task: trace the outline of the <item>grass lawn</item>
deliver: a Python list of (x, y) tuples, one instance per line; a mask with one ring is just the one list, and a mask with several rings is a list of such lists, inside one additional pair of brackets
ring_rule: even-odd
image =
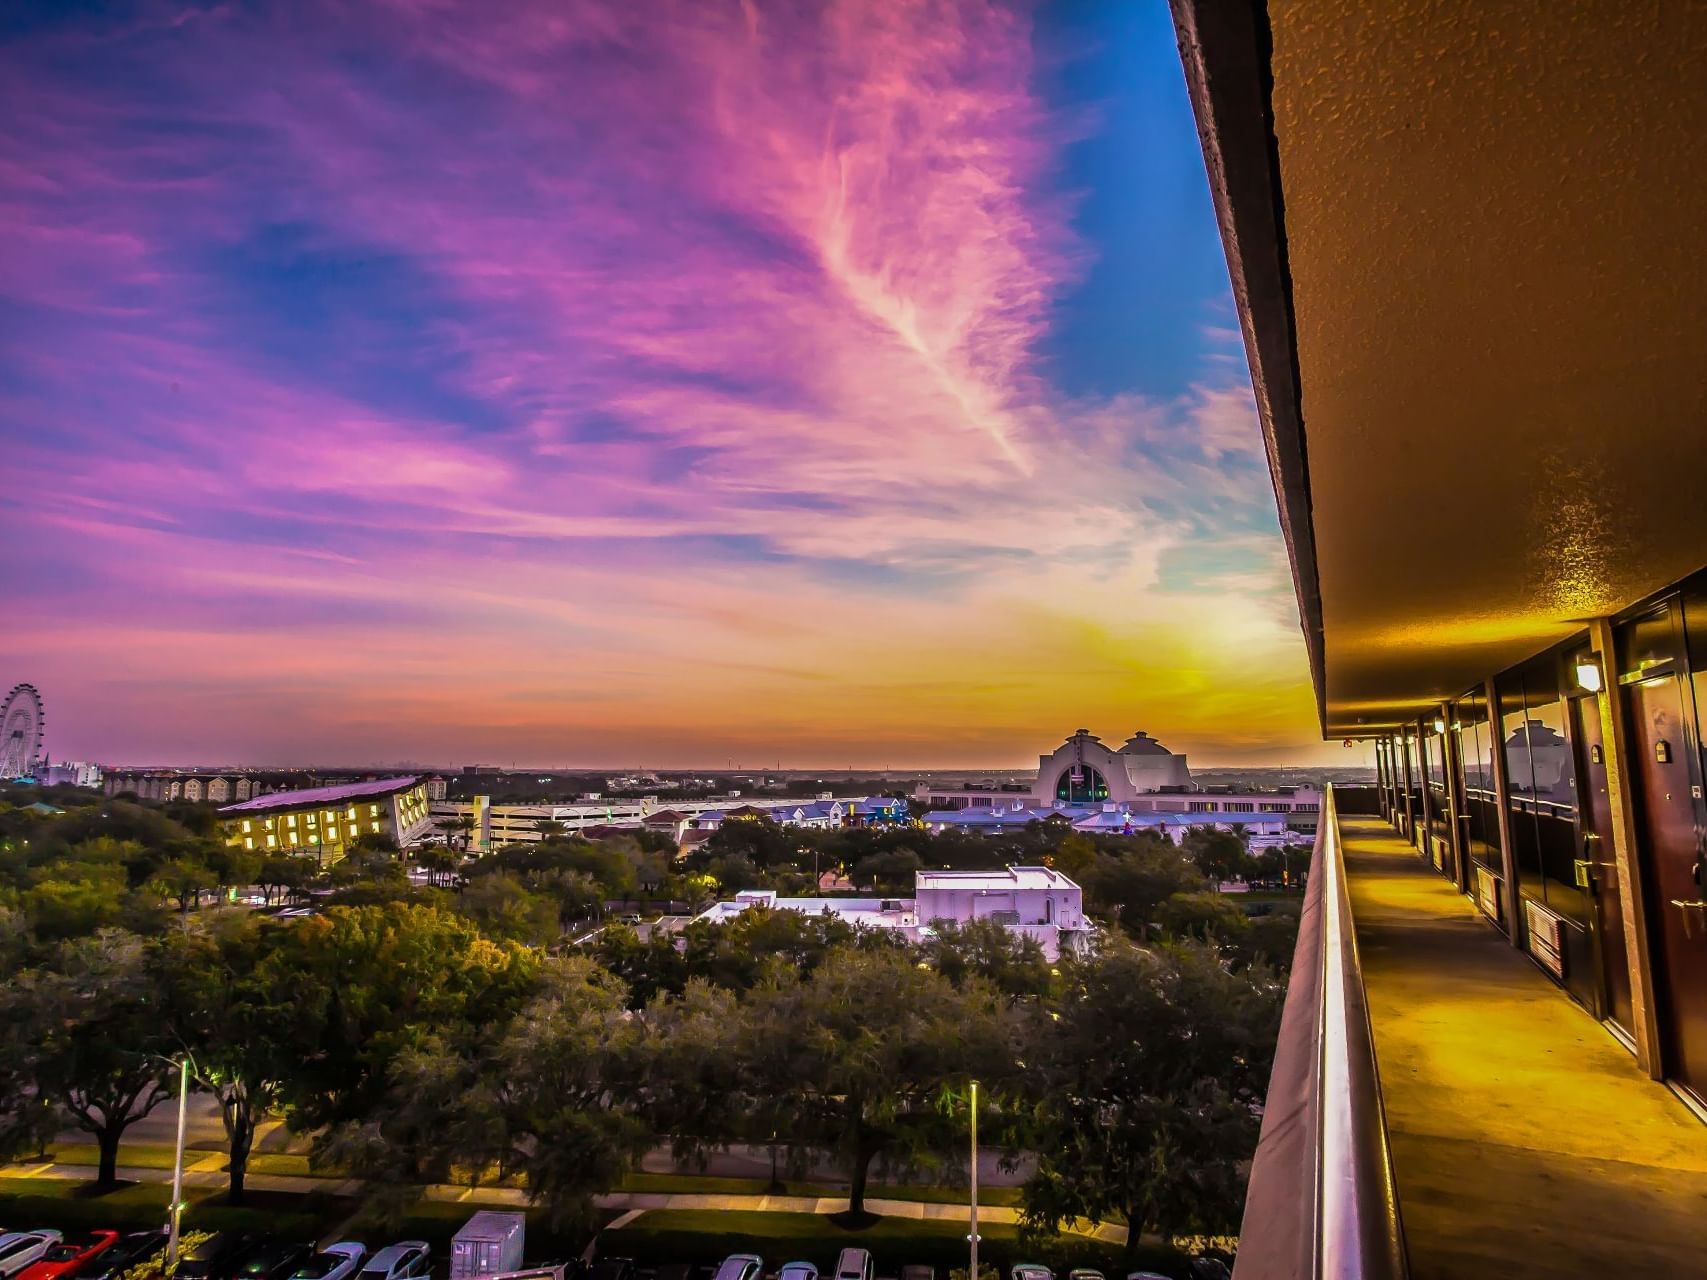
[[(157, 1170), (170, 1170), (174, 1165), (175, 1152), (173, 1147), (142, 1144), (120, 1144), (118, 1162), (121, 1166)], [(67, 1143), (56, 1143), (47, 1149), (47, 1156), (50, 1161), (61, 1164), (93, 1167), (99, 1165), (99, 1148), (93, 1143)], [(223, 1151), (187, 1149), (185, 1153), (186, 1166), (192, 1165), (211, 1155), (222, 1155)], [(28, 1158), (21, 1163), (31, 1163)]]
[[(90, 1184), (54, 1179), (0, 1178), (0, 1221), (81, 1230), (109, 1227), (122, 1230), (142, 1230), (164, 1225), (171, 1190), (168, 1183), (133, 1183), (97, 1195)], [(251, 1192), (246, 1206), (224, 1205), (222, 1189), (186, 1188), (186, 1226), (202, 1229), (264, 1229), (290, 1235), (315, 1236), (351, 1215), (352, 1203), (327, 1196)]]
[[(879, 1273), (893, 1275), (902, 1264), (933, 1264), (944, 1277), (949, 1268), (966, 1266), (966, 1224), (886, 1218), (859, 1229), (844, 1228), (828, 1217), (813, 1214), (662, 1210), (649, 1212), (625, 1227), (605, 1231), (598, 1240), (601, 1255), (632, 1257), (645, 1264), (716, 1261), (734, 1252), (756, 1252), (771, 1266), (798, 1259), (814, 1262), (823, 1272), (832, 1268), (842, 1247), (865, 1247), (873, 1253)], [(1075, 1266), (1097, 1267), (1112, 1277), (1143, 1267), (1183, 1275), (1185, 1256), (1170, 1248), (1145, 1246), (1128, 1258), (1117, 1249), (1080, 1236), (1060, 1235), (1022, 1244), (1013, 1225), (988, 1223), (981, 1228), (981, 1260), (1005, 1270), (1018, 1260), (1042, 1261), (1060, 1268)]]

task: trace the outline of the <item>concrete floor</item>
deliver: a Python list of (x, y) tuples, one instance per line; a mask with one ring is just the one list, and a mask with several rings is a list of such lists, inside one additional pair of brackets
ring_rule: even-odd
[(1351, 818), (1341, 821), (1352, 900), (1414, 1280), (1526, 1277), (1707, 1277), (1707, 1129), (1667, 1089), (1643, 1076), (1630, 1053), (1517, 951), (1383, 821)]

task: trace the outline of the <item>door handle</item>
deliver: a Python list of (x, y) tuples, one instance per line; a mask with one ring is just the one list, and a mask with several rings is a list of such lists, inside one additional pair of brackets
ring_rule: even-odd
[(1685, 937), (1693, 937), (1690, 911), (1695, 910), (1707, 911), (1707, 900), (1689, 900), (1671, 899), (1671, 905), (1683, 911), (1683, 922)]

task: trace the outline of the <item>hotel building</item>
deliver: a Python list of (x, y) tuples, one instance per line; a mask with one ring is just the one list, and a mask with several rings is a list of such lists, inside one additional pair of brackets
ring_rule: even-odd
[(425, 786), (418, 777), (406, 776), (333, 786), (278, 792), (220, 808), (219, 817), (228, 844), (257, 852), (286, 852), (312, 855), (323, 863), (340, 860), (355, 842), (365, 836), (384, 836), (401, 847), (417, 843), (433, 831)]

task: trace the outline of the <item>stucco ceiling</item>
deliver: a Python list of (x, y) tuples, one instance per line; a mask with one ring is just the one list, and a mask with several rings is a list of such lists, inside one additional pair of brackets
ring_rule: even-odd
[(1390, 0), (1278, 0), (1270, 5), (1274, 116), (1322, 622), (1327, 732), (1337, 736), (1411, 714), (1575, 631), (1581, 619), (1626, 605), (1707, 563), (1707, 4), (1612, 0), (1593, 3)]

